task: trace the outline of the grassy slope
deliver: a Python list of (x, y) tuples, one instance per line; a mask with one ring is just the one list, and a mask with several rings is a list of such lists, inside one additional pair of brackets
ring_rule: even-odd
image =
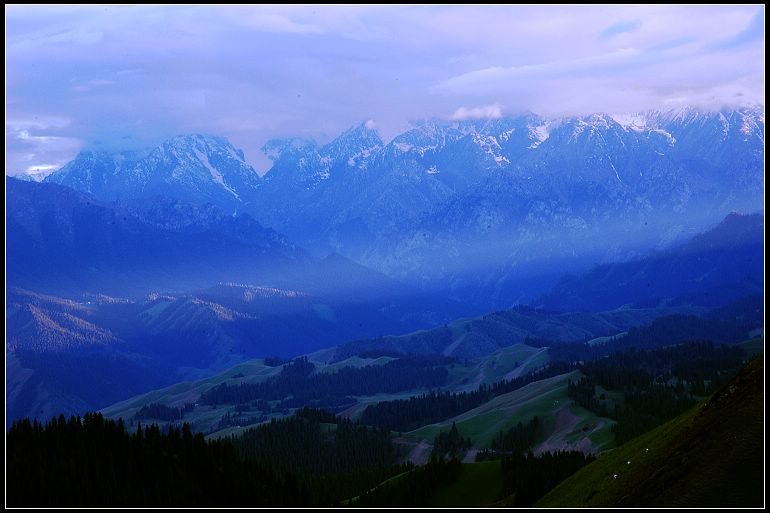
[(438, 507), (475, 507), (491, 505), (498, 500), (503, 486), (502, 475), (500, 461), (490, 461), (462, 465), (462, 471), (455, 482), (450, 486), (441, 487), (433, 498), (431, 506)]
[[(499, 498), (503, 485), (500, 461), (490, 461), (462, 465), (462, 470), (456, 481), (451, 484), (439, 487), (432, 499), (429, 507), (479, 507), (493, 505)], [(410, 472), (405, 472), (380, 483), (375, 488), (409, 478)], [(342, 503), (347, 504), (356, 501), (356, 497)]]
[[(202, 380), (184, 382), (140, 395), (110, 406), (101, 411), (110, 418), (122, 417), (127, 420), (143, 406), (152, 403), (158, 403), (173, 407), (180, 407), (187, 403), (195, 403), (203, 392), (223, 382), (236, 383), (242, 382), (253, 383), (262, 381), (279, 373), (282, 367), (267, 367), (262, 359), (254, 359)], [(522, 375), (548, 362), (547, 352), (520, 344), (503, 348), (483, 358), (459, 362), (448, 366), (449, 378), (445, 389), (453, 391), (476, 389), (480, 383), (490, 384), (507, 376)], [(383, 365), (395, 358), (387, 356), (364, 358), (354, 356), (338, 362), (326, 363), (322, 354), (317, 352), (308, 357), (317, 367), (317, 373), (334, 372), (346, 366), (359, 368), (368, 365)], [(184, 420), (193, 423), (196, 430), (207, 432), (212, 429), (226, 412), (234, 413), (234, 405), (221, 405), (216, 408), (198, 405), (193, 412), (186, 414)], [(358, 398), (359, 404), (340, 414), (355, 420), (369, 403), (407, 398), (426, 391), (421, 389), (388, 394), (380, 394)], [(232, 427), (213, 434), (215, 436), (240, 432), (243, 428)]]
[(358, 340), (344, 343), (323, 354), (325, 358), (342, 358), (368, 350), (378, 349), (399, 352), (409, 352), (425, 354), (442, 354), (461, 358), (485, 356), (502, 347), (522, 343), (529, 337), (557, 340), (579, 340), (624, 332), (631, 327), (648, 323), (661, 316), (677, 313), (696, 315), (705, 312), (704, 308), (682, 306), (665, 308), (621, 309), (597, 313), (550, 313), (533, 310), (506, 310), (472, 318), (462, 318), (441, 326), (404, 335), (379, 337), (375, 339)]
[(592, 451), (604, 449), (612, 443), (611, 428), (613, 422), (609, 419), (604, 419), (576, 405), (567, 395), (567, 381), (579, 379), (580, 375), (578, 371), (577, 371), (532, 383), (518, 390), (496, 397), (474, 409), (442, 422), (432, 424), (404, 434), (404, 438), (415, 443), (422, 441), (431, 442), (440, 431), (449, 429), (455, 421), (461, 435), (470, 438), (475, 449), (488, 448), (494, 438), (499, 432), (508, 430), (519, 422), (528, 423), (535, 415), (545, 420), (545, 430), (542, 450), (550, 448), (563, 447), (579, 448)]
[(764, 404), (763, 359), (760, 355), (741, 371), (738, 376), (709, 400), (655, 429), (613, 450), (602, 454), (597, 460), (566, 480), (538, 502), (538, 506), (555, 507), (603, 506), (690, 507), (763, 506), (764, 439), (763, 408)]

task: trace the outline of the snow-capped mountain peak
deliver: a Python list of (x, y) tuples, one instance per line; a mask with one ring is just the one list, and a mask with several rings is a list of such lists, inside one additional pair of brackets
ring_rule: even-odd
[(333, 165), (343, 162), (349, 167), (360, 167), (365, 168), (370, 157), (380, 150), (384, 144), (377, 130), (370, 121), (366, 121), (345, 131), (331, 142), (321, 148), (320, 155), (331, 159)]
[(62, 184), (90, 193), (103, 200), (116, 200), (164, 195), (197, 203), (209, 202), (229, 210), (253, 195), (260, 182), (260, 176), (246, 163), (244, 153), (235, 147), (224, 137), (200, 134), (188, 134), (170, 138), (148, 153), (83, 151), (76, 159), (48, 177), (46, 181)]

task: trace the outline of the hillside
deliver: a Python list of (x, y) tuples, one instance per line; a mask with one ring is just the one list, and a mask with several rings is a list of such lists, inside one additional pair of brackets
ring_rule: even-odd
[(434, 438), (441, 431), (448, 431), (454, 422), (461, 436), (471, 438), (472, 448), (466, 453), (464, 461), (473, 462), (477, 451), (489, 448), (493, 438), (515, 426), (519, 422), (526, 424), (537, 415), (543, 422), (543, 428), (534, 446), (534, 454), (562, 450), (577, 450), (588, 453), (597, 453), (610, 447), (614, 436), (611, 431), (614, 420), (601, 418), (579, 406), (567, 395), (567, 381), (580, 379), (579, 371), (568, 373), (532, 383), (518, 390), (501, 395), (480, 406), (449, 419), (403, 434), (402, 444), (411, 449), (409, 459), (418, 465), (427, 462)]
[(683, 305), (678, 307), (621, 309), (596, 313), (559, 313), (523, 306), (472, 318), (459, 319), (443, 326), (399, 336), (387, 336), (364, 340), (358, 340), (342, 344), (332, 351), (326, 353), (326, 358), (341, 359), (363, 352), (387, 351), (414, 354), (438, 354), (463, 358), (474, 358), (492, 353), (501, 347), (523, 343), (529, 338), (545, 339), (559, 341), (571, 341), (616, 335), (632, 327), (648, 323), (659, 317), (676, 313), (687, 314), (701, 314), (705, 309)]
[(539, 501), (536, 505), (546, 507), (762, 507), (764, 500), (764, 461), (763, 438), (764, 377), (763, 356), (753, 359), (737, 376), (705, 402), (659, 427), (607, 453), (566, 480)]
[(715, 226), (679, 245), (632, 260), (603, 264), (580, 276), (565, 276), (547, 293), (532, 304), (558, 311), (601, 311), (629, 305), (636, 307), (651, 307), (662, 304), (692, 304), (710, 307), (716, 307), (747, 295), (761, 293), (763, 288), (764, 236), (764, 218), (762, 214), (743, 215), (732, 213)]
[(89, 195), (57, 184), (26, 182), (7, 177), (8, 282), (12, 285), (54, 294), (99, 293), (137, 297), (158, 290), (188, 290), (212, 285), (220, 281), (274, 283), (310, 265), (312, 260), (307, 253), (288, 241), (280, 234), (261, 225), (248, 215), (232, 215), (210, 204), (198, 205), (162, 197), (124, 205), (102, 202)]
[(95, 294), (84, 294), (65, 298), (14, 287), (7, 288), (7, 325), (6, 348), (9, 358), (7, 381), (17, 391), (8, 395), (8, 421), (25, 416), (44, 418), (53, 413), (72, 414), (102, 408), (121, 400), (184, 380), (200, 380), (257, 357), (274, 356), (289, 358), (332, 344), (364, 336), (410, 331), (431, 324), (434, 319), (451, 315), (452, 305), (426, 301), (421, 304), (429, 311), (414, 311), (412, 306), (420, 297), (406, 296), (383, 298), (322, 297), (296, 290), (231, 283), (221, 283), (212, 287), (184, 294), (151, 294), (141, 299), (131, 299)]
[[(254, 359), (207, 378), (196, 381), (187, 381), (139, 395), (112, 405), (102, 410), (105, 415), (112, 418), (130, 419), (143, 407), (154, 404), (159, 404), (173, 408), (181, 408), (188, 403), (198, 403), (202, 395), (219, 385), (257, 384), (280, 375), (289, 362), (267, 364), (265, 359)], [(547, 362), (547, 357), (542, 350), (522, 345), (515, 345), (500, 350), (486, 357), (462, 362), (449, 359), (438, 359), (432, 364), (426, 361), (425, 366), (446, 369), (446, 379), (440, 388), (453, 391), (475, 389), (481, 384), (488, 385), (507, 376), (514, 377), (525, 374)], [(264, 420), (285, 415), (289, 410), (282, 407), (259, 412), (240, 409), (237, 404), (197, 404), (193, 410), (185, 413), (184, 420), (193, 424), (195, 430), (217, 436), (234, 433), (232, 427), (244, 427), (260, 419)], [(357, 356), (331, 363), (324, 362), (311, 354), (307, 360), (316, 367), (309, 377), (353, 370), (385, 365), (400, 359), (392, 356), (361, 357)], [(362, 410), (370, 403), (407, 397), (427, 391), (427, 387), (406, 387), (398, 391), (348, 396), (339, 415), (356, 419)], [(233, 421), (222, 423), (222, 419), (230, 415)]]

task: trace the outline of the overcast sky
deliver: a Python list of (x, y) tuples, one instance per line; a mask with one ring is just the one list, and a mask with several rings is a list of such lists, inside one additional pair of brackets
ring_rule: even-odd
[(352, 125), (372, 119), (386, 141), (418, 119), (488, 117), (531, 111), (550, 116), (596, 112), (619, 113), (693, 105), (711, 108), (764, 104), (764, 6), (654, 6), (421, 6), (337, 7), (321, 6), (78, 6), (6, 6), (6, 173), (50, 171), (69, 161), (81, 148), (133, 148), (155, 144), (175, 134), (201, 132), (224, 135), (245, 151), (247, 159), (262, 175), (269, 167), (259, 148), (271, 137), (301, 136), (325, 142)]

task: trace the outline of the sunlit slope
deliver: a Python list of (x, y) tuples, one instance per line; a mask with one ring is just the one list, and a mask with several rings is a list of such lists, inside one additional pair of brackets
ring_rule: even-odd
[(764, 452), (763, 447), (763, 356), (752, 360), (736, 377), (709, 400), (663, 425), (611, 451), (602, 454), (598, 459), (563, 482), (538, 502), (537, 506), (554, 507), (596, 506), (649, 507), (761, 507), (763, 503)]

